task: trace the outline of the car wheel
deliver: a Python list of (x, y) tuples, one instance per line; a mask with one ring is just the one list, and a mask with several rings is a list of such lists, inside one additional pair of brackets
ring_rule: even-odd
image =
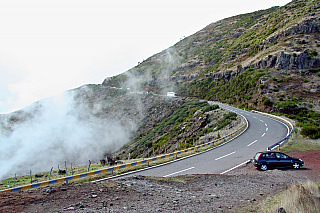
[(260, 167), (260, 170), (265, 171), (269, 168), (268, 167), (266, 164), (262, 164)]
[(300, 168), (300, 164), (298, 163), (293, 163), (292, 166), (294, 169), (299, 169)]

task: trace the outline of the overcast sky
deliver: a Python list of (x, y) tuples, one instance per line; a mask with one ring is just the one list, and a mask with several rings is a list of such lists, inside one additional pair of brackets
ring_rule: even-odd
[(188, 36), (200, 30), (211, 23), (232, 16), (269, 8), (273, 6), (282, 6), (291, 1), (287, 0), (214, 0), (114, 0), (90, 0), (0, 0), (0, 113), (7, 113), (27, 106), (36, 101), (88, 83), (101, 83), (107, 77), (116, 75), (131, 68), (144, 59), (173, 45), (185, 36)]

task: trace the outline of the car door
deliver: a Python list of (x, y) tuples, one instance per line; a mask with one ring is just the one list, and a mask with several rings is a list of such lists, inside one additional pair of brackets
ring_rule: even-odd
[(266, 153), (266, 159), (267, 163), (269, 166), (270, 167), (277, 167), (278, 160), (276, 158), (275, 153), (271, 152), (272, 153)]
[(281, 167), (291, 167), (292, 165), (291, 158), (288, 156), (282, 153), (279, 153), (280, 157), (281, 165)]

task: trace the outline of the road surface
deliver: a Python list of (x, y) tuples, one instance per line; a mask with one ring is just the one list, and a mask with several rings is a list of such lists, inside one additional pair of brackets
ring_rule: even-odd
[(251, 112), (246, 111), (220, 103), (212, 102), (208, 102), (211, 104), (217, 104), (222, 108), (245, 116), (248, 121), (249, 125), (248, 129), (241, 135), (224, 145), (206, 152), (197, 155), (160, 166), (136, 172), (126, 175), (121, 176), (125, 177), (137, 175), (164, 177), (170, 177), (179, 175), (194, 174), (224, 174), (240, 165), (245, 163), (249, 160), (252, 159), (256, 152), (266, 150), (268, 146), (272, 145), (284, 138), (289, 134), (289, 129), (285, 124), (270, 118)]

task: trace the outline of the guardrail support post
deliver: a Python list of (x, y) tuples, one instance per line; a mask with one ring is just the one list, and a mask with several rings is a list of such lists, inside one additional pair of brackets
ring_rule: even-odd
[[(66, 173), (65, 173), (67, 177), (67, 171), (66, 160), (65, 162), (65, 167)], [(68, 181), (66, 181), (66, 186), (68, 186)]]
[(53, 169), (53, 166), (50, 171), (49, 178), (50, 181), (51, 174)]
[(130, 153), (131, 155), (130, 151), (129, 154), (128, 158), (127, 163), (129, 163), (130, 157)]
[(91, 161), (89, 159), (89, 164), (87, 170), (88, 173), (91, 165)]
[(71, 168), (72, 176), (74, 174), (72, 164), (71, 162)]

